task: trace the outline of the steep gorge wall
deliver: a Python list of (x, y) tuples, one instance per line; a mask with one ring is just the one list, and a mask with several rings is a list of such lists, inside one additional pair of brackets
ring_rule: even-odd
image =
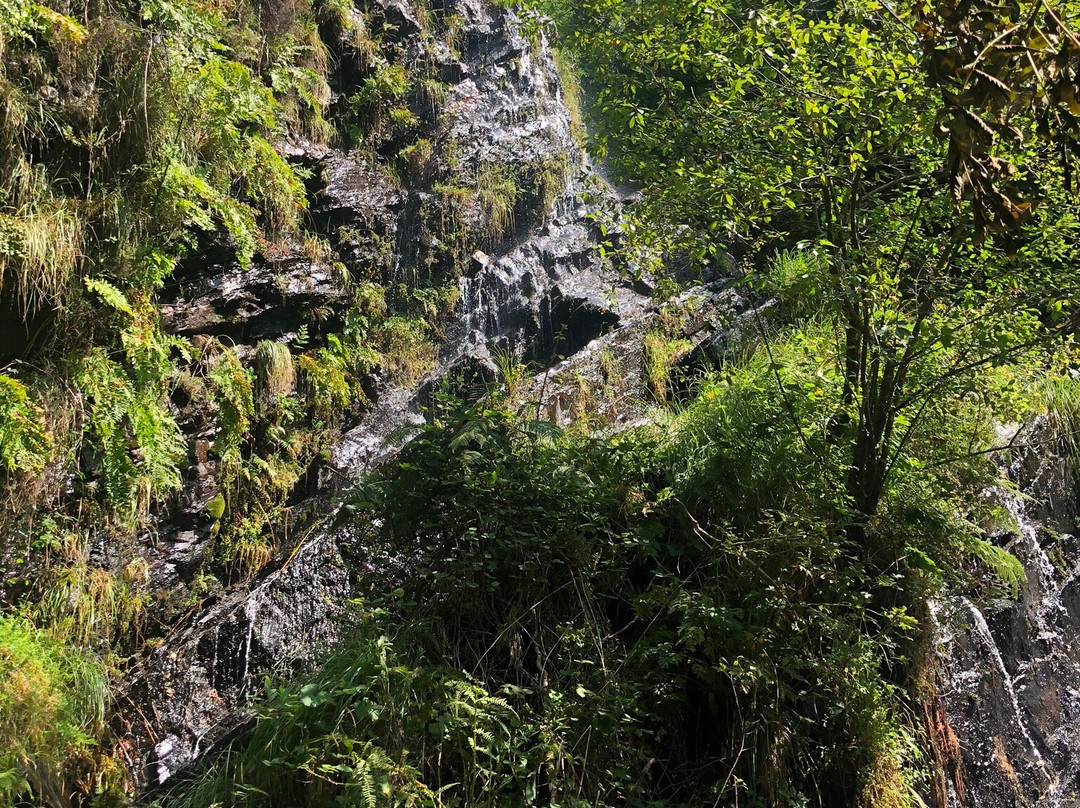
[[(675, 300), (663, 316), (648, 284), (606, 264), (594, 218), (610, 215), (616, 196), (592, 171), (577, 142), (548, 44), (524, 32), (514, 14), (481, 0), (447, 0), (440, 9), (463, 20), (457, 43), (423, 43), (425, 23), (405, 0), (376, 0), (407, 60), (432, 59), (446, 95), (417, 111), (422, 124), (410, 143), (390, 140), (379, 147), (391, 155), (425, 143), (398, 163), (406, 176), (389, 175), (368, 148), (330, 148), (298, 140), (281, 144), (282, 151), (309, 169), (310, 228), (325, 238), (329, 252), (295, 246), (243, 268), (210, 239), (166, 290), (161, 312), (167, 330), (197, 343), (225, 340), (250, 364), (260, 340), (294, 344), (303, 332), (315, 344), (325, 344), (352, 304), (351, 282), (369, 278), (388, 288), (416, 288), (433, 279), (456, 286), (455, 300), (442, 325), (438, 356), (413, 379), (377, 369), (368, 385), (368, 405), (345, 423), (327, 458), (291, 496), (290, 537), (254, 578), (211, 593), (198, 593), (196, 578), (213, 547), (215, 526), (206, 509), (219, 491), (217, 461), (210, 449), (218, 428), (198, 411), (197, 402), (177, 401), (190, 452), (180, 503), (159, 515), (138, 550), (150, 563), (151, 588), (194, 602), (125, 676), (117, 703), (119, 746), (141, 786), (159, 785), (242, 727), (265, 674), (285, 675), (313, 662), (347, 630), (355, 577), (365, 569), (364, 526), (323, 521), (335, 508), (334, 495), (394, 452), (410, 425), (421, 423), (437, 389), (464, 392), (495, 379), (500, 351), (527, 362), (534, 373), (518, 390), (519, 399), (559, 424), (585, 417), (592, 428), (616, 428), (642, 417), (650, 384), (642, 355), (643, 338), (672, 307), (682, 312), (678, 328), (695, 355), (724, 355), (726, 336), (748, 307), (718, 279)], [(1028, 498), (1005, 497), (1019, 528), (1007, 541), (1029, 570), (1019, 603), (974, 604), (964, 599), (939, 603), (941, 702), (957, 741), (964, 776), (950, 782), (952, 805), (985, 808), (1027, 805), (1068, 806), (1080, 801), (1080, 663), (1080, 600), (1076, 596), (1075, 494), (1059, 460), (1034, 448), (1020, 455), (1009, 473)], [(331, 83), (344, 95), (357, 68), (344, 59)], [(481, 185), (509, 180), (515, 192), (495, 200)]]

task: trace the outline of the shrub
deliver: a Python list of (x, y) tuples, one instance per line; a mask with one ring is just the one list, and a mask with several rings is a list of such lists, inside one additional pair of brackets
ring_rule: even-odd
[(657, 422), (604, 440), (513, 416), (497, 408), (463, 408), (445, 400), (393, 463), (368, 480), (342, 512), (364, 530), (366, 630), (312, 679), (272, 692), (254, 739), (188, 795), (187, 806), (253, 799), (261, 806), (354, 804), (456, 806), (723, 804), (918, 806), (918, 745), (908, 693), (926, 598), (948, 577), (963, 586), (966, 569), (987, 565), (1009, 576), (1017, 562), (987, 543), (970, 508), (994, 473), (985, 456), (969, 453), (989, 437), (984, 420), (957, 396), (910, 438), (915, 455), (944, 451), (965, 458), (927, 473), (918, 463), (897, 468), (880, 514), (853, 539), (845, 494), (846, 456), (829, 432), (842, 429), (843, 391), (832, 334), (811, 326), (706, 378), (681, 411), (657, 414)]
[[(372, 808), (387, 806), (497, 805), (496, 795), (519, 774), (513, 741), (518, 718), (505, 700), (492, 695), (470, 678), (443, 668), (415, 665), (401, 658), (389, 640), (371, 633), (370, 625), (353, 637), (314, 678), (287, 687), (269, 688), (252, 738), (245, 748), (219, 757), (201, 782), (181, 781), (164, 801), (167, 808), (199, 808), (210, 805), (263, 807), (351, 805)], [(425, 783), (423, 773), (438, 770), (439, 778)]]

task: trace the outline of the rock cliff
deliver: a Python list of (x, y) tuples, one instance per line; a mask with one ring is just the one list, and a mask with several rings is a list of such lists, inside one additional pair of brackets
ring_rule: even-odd
[[(403, 0), (378, 0), (373, 9), (392, 24), (397, 47), (408, 57), (433, 61), (444, 88), (432, 109), (418, 109), (420, 158), (405, 160), (406, 178), (387, 173), (379, 155), (402, 148), (397, 142), (346, 150), (299, 141), (280, 144), (283, 151), (311, 170), (309, 215), (330, 248), (315, 256), (300, 246), (242, 268), (220, 246), (207, 243), (178, 276), (161, 308), (167, 329), (197, 343), (225, 339), (249, 362), (259, 341), (326, 340), (350, 307), (350, 282), (371, 277), (388, 288), (415, 289), (434, 276), (457, 285), (437, 356), (420, 376), (404, 380), (377, 369), (368, 386), (368, 405), (344, 425), (327, 462), (293, 498), (289, 520), (294, 539), (250, 581), (222, 591), (196, 593), (194, 578), (214, 536), (205, 509), (217, 491), (213, 428), (182, 400), (179, 404), (192, 452), (180, 506), (158, 517), (155, 541), (145, 547), (155, 588), (192, 592), (195, 603), (125, 677), (119, 704), (119, 746), (141, 785), (158, 785), (241, 727), (266, 674), (285, 675), (313, 660), (345, 631), (355, 574), (363, 568), (363, 530), (330, 528), (324, 518), (334, 509), (333, 496), (396, 450), (409, 426), (422, 422), (436, 390), (451, 390), (466, 396), (497, 377), (500, 357), (528, 368), (517, 398), (560, 423), (591, 416), (615, 427), (640, 417), (649, 384), (642, 357), (642, 338), (660, 317), (689, 345), (680, 360), (724, 352), (715, 334), (740, 314), (746, 304), (716, 282), (663, 305), (652, 302), (650, 282), (609, 265), (598, 248), (598, 218), (610, 217), (619, 200), (609, 186), (594, 174), (576, 141), (550, 48), (543, 39), (525, 32), (514, 14), (478, 0), (449, 1), (440, 11), (461, 21), (453, 43), (424, 41), (426, 22)], [(334, 80), (343, 94), (357, 69), (346, 49)], [(502, 200), (491, 200), (491, 174), (511, 188)], [(460, 178), (460, 186), (448, 187), (447, 176)]]
[[(584, 420), (591, 429), (616, 429), (641, 419), (649, 401), (672, 394), (648, 363), (647, 336), (663, 330), (680, 341), (679, 363), (712, 362), (725, 354), (748, 305), (717, 278), (662, 304), (654, 301), (652, 283), (604, 260), (597, 222), (615, 216), (619, 196), (593, 170), (578, 143), (549, 46), (512, 13), (481, 0), (444, 0), (438, 11), (459, 21), (446, 39), (431, 36), (429, 22), (404, 0), (378, 0), (370, 4), (393, 34), (393, 44), (406, 64), (424, 63), (440, 88), (408, 102), (417, 128), (405, 141), (392, 132), (353, 148), (332, 148), (297, 139), (279, 144), (283, 153), (309, 170), (309, 226), (324, 239), (319, 249), (300, 244), (241, 268), (226, 248), (209, 238), (170, 284), (161, 308), (167, 329), (198, 344), (226, 340), (249, 365), (259, 341), (327, 343), (353, 307), (352, 285), (365, 278), (406, 294), (437, 282), (454, 288), (440, 322), (438, 354), (415, 375), (376, 367), (365, 387), (367, 405), (346, 417), (326, 459), (292, 492), (281, 546), (254, 578), (207, 592), (196, 581), (216, 530), (205, 511), (219, 490), (214, 426), (181, 396), (176, 402), (191, 450), (180, 504), (158, 515), (142, 546), (154, 588), (188, 596), (192, 607), (161, 619), (174, 623), (125, 677), (119, 700), (118, 745), (141, 786), (157, 786), (241, 729), (266, 675), (284, 676), (311, 663), (347, 630), (356, 577), (365, 569), (364, 526), (333, 526), (334, 496), (395, 451), (441, 390), (468, 397), (500, 377), (500, 362), (528, 367), (512, 391), (518, 403), (561, 425)], [(1060, 458), (1046, 455), (1046, 424), (1036, 427), (1008, 470), (1018, 493), (998, 492), (1017, 528), (1000, 537), (1028, 569), (1019, 600), (977, 604), (960, 597), (936, 603), (939, 725), (954, 743), (939, 762), (950, 807), (1071, 806), (1080, 801), (1080, 607), (1075, 490)], [(343, 105), (352, 84), (372, 70), (343, 45), (332, 83)]]

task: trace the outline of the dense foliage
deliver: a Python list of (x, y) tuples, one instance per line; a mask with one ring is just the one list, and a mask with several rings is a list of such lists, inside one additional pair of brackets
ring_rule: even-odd
[[(373, 261), (345, 267), (339, 257), (378, 246), (378, 234), (314, 224), (307, 212), (311, 170), (286, 156), (286, 143), (319, 150), (333, 141), (398, 190), (410, 155), (418, 168), (437, 157), (430, 140), (445, 89), (431, 55), (438, 48), (453, 48), (462, 19), (425, 3), (416, 4), (423, 25), (418, 48), (406, 51), (378, 3), (302, 2), (36, 2), (4, 0), (0, 6), (0, 598), (4, 614), (19, 613), (54, 641), (99, 654), (114, 676), (208, 594), (255, 573), (289, 542), (290, 500), (310, 482), (343, 421), (362, 412), (376, 372), (388, 383), (410, 384), (430, 369), (446, 319), (456, 306), (460, 255), (447, 248), (406, 283), (391, 283), (387, 244)], [(279, 341), (237, 346), (231, 326), (192, 338), (166, 333), (159, 300), (180, 290), (193, 264), (210, 256), (237, 274), (289, 257), (331, 276), (342, 292), (336, 310), (314, 307), (294, 312), (299, 325)], [(90, 799), (95, 787), (72, 753), (88, 744), (61, 733), (16, 753), (49, 769), (51, 794), (27, 776), (5, 782), (4, 800), (30, 790), (52, 806)], [(152, 588), (149, 555), (161, 517), (185, 504), (187, 525), (209, 535), (209, 551), (199, 567), (172, 591)], [(333, 106), (329, 82), (336, 69), (350, 81)], [(455, 234), (455, 249), (475, 249), (484, 235)], [(191, 498), (190, 469), (200, 463), (206, 485)], [(439, 178), (459, 189), (464, 180), (445, 169)]]
[[(591, 111), (593, 149), (642, 189), (641, 204), (621, 214), (609, 249), (627, 261), (732, 268), (743, 293), (776, 304), (748, 316), (744, 344), (711, 373), (677, 387), (669, 375), (691, 344), (659, 330), (644, 337), (642, 365), (657, 411), (649, 424), (605, 438), (528, 419), (495, 393), (471, 405), (444, 399), (396, 460), (366, 481), (339, 516), (363, 527), (356, 568), (364, 572), (352, 635), (319, 670), (297, 683), (269, 682), (250, 734), (157, 797), (168, 806), (779, 806), (919, 806), (938, 776), (919, 701), (934, 689), (926, 660), (927, 600), (947, 585), (981, 595), (1014, 596), (1023, 571), (993, 540), (1008, 527), (982, 492), (996, 481), (996, 425), (1056, 406), (1066, 427), (1076, 420), (1073, 296), (1080, 286), (1076, 204), (1070, 193), (1076, 54), (1068, 10), (1013, 4), (1003, 16), (976, 3), (909, 9), (869, 0), (822, 4), (728, 0), (535, 0), (562, 41), (562, 65), (575, 58)], [(178, 489), (189, 451), (217, 464), (213, 493), (202, 506), (214, 546), (185, 602), (153, 603), (163, 624), (215, 589), (253, 575), (277, 553), (291, 498), (322, 460), (343, 412), (361, 409), (375, 368), (409, 385), (431, 366), (466, 255), (512, 235), (522, 206), (549, 209), (567, 166), (543, 159), (518, 170), (484, 163), (468, 178), (434, 155), (443, 85), (427, 59), (436, 36), (453, 50), (462, 20), (422, 3), (422, 48), (407, 52), (373, 4), (236, 2), (52, 3), (0, 0), (0, 313), (13, 348), (0, 371), (0, 560), (7, 571), (0, 624), (0, 751), (0, 800), (108, 805), (124, 799), (122, 768), (102, 754), (105, 668), (117, 675), (148, 634), (149, 568), (131, 541)], [(336, 267), (351, 295), (330, 331), (320, 311), (287, 342), (259, 340), (245, 357), (224, 336), (194, 341), (163, 334), (156, 297), (192, 252), (220, 250), (237, 272), (288, 249), (320, 262), (378, 243), (378, 234), (339, 228), (332, 247), (304, 220), (306, 170), (280, 156), (288, 138), (349, 143), (383, 183), (430, 182), (423, 201), (443, 229), (423, 233), (406, 282), (390, 284), (382, 267)], [(198, 405), (212, 442), (189, 448), (176, 418), (177, 400)], [(345, 61), (350, 83), (331, 106), (329, 59)], [(524, 372), (507, 352), (499, 361), (511, 397)], [(90, 547), (107, 541), (118, 561), (103, 566)]]
[[(146, 519), (150, 506), (177, 491), (184, 448), (174, 414), (165, 403), (181, 366), (196, 354), (190, 344), (162, 334), (154, 298), (189, 248), (221, 228), (243, 267), (256, 252), (296, 231), (305, 202), (300, 172), (281, 157), (270, 141), (286, 135), (286, 126), (321, 121), (329, 93), (319, 69), (325, 62), (310, 5), (271, 23), (257, 6), (211, 8), (182, 3), (149, 3), (136, 10), (109, 4), (67, 4), (57, 8), (14, 0), (0, 7), (0, 91), (4, 112), (0, 124), (0, 299), (4, 319), (5, 403), (5, 464), (8, 475), (67, 467), (82, 441), (94, 454), (102, 475), (101, 517), (121, 532)], [(56, 492), (47, 487), (29, 501), (47, 506)]]
[[(140, 642), (148, 600), (148, 567), (126, 538), (145, 526), (152, 507), (176, 494), (187, 449), (169, 399), (181, 365), (195, 360), (193, 345), (162, 333), (155, 297), (190, 248), (220, 229), (245, 267), (255, 252), (295, 232), (304, 203), (301, 175), (271, 144), (291, 125), (320, 121), (328, 100), (310, 4), (269, 26), (265, 9), (250, 5), (51, 3), (0, 1), (0, 555), (4, 616), (0, 626), (0, 803), (31, 799), (54, 806), (120, 795), (127, 775), (103, 743), (111, 666)], [(119, 561), (90, 560), (94, 535)]]
[[(913, 439), (920, 457), (945, 451), (967, 459), (932, 469), (907, 464), (890, 479), (880, 519), (867, 528), (880, 552), (870, 555), (844, 532), (850, 516), (840, 463), (830, 463), (829, 412), (843, 397), (833, 334), (821, 327), (778, 335), (771, 357), (761, 349), (702, 381), (699, 393), (680, 414), (606, 440), (512, 416), (502, 408), (447, 410), (351, 501), (349, 518), (368, 524), (361, 550), (370, 569), (355, 638), (314, 679), (269, 694), (251, 741), (219, 760), (209, 776), (177, 786), (170, 805), (408, 805), (685, 805), (741, 803), (756, 805), (916, 805), (930, 778), (917, 704), (909, 695), (921, 681), (924, 598), (947, 580), (978, 588), (994, 580), (1006, 592), (1020, 575), (1016, 560), (985, 541), (1000, 517), (976, 492), (994, 479), (992, 464), (969, 453), (993, 441), (991, 411), (982, 400), (943, 399), (940, 419), (925, 422)], [(800, 389), (795, 412), (808, 440), (801, 439), (773, 375), (778, 362), (786, 389)], [(1002, 381), (993, 373), (978, 383), (989, 396)]]
[[(645, 200), (632, 224), (634, 236), (662, 252), (682, 251), (708, 264), (726, 249), (761, 256), (789, 246), (812, 256), (815, 271), (800, 281), (799, 296), (812, 299), (823, 315), (843, 325), (845, 405), (837, 413), (838, 440), (847, 442), (848, 494), (854, 508), (867, 517), (874, 515), (887, 477), (906, 452), (911, 426), (945, 389), (965, 385), (971, 369), (1016, 360), (1064, 327), (1075, 290), (1076, 203), (1060, 188), (1061, 165), (1037, 133), (1043, 120), (1019, 103), (1009, 108), (1009, 125), (1024, 138), (986, 140), (987, 158), (1013, 167), (1012, 187), (1029, 189), (1025, 213), (1012, 218), (1014, 227), (1029, 221), (1036, 193), (1045, 210), (1024, 231), (1009, 230), (1007, 250), (986, 244), (987, 200), (974, 179), (943, 181), (938, 169), (958, 146), (939, 136), (954, 111), (939, 113), (923, 65), (910, 45), (926, 16), (878, 2), (844, 3), (828, 9), (794, 7), (785, 3), (693, 2), (676, 12), (665, 2), (540, 3), (554, 14), (596, 88), (595, 115), (599, 145), (625, 174), (641, 183)], [(990, 24), (981, 33), (989, 43), (999, 32)]]
[[(966, 570), (990, 569), (1007, 592), (1023, 574), (1014, 558), (986, 541), (998, 515), (980, 511), (978, 492), (993, 479), (993, 420), (1031, 411), (1032, 379), (1061, 369), (1075, 277), (1075, 203), (1062, 191), (1061, 168), (1043, 144), (1059, 142), (1046, 131), (1046, 88), (1017, 86), (1024, 103), (1010, 107), (1009, 137), (964, 140), (985, 104), (1000, 118), (1001, 106), (976, 90), (997, 89), (1008, 65), (968, 66), (959, 82), (979, 85), (955, 96), (949, 78), (928, 72), (910, 44), (921, 37), (931, 50), (959, 36), (959, 50), (984, 36), (990, 54), (1002, 38), (994, 24), (978, 28), (963, 16), (980, 10), (943, 7), (915, 12), (872, 2), (806, 7), (701, 0), (681, 5), (623, 0), (536, 3), (554, 18), (593, 95), (594, 146), (642, 187), (643, 201), (622, 226), (623, 244), (708, 265), (726, 249), (745, 259), (748, 289), (779, 298), (776, 317), (756, 319), (759, 348), (704, 384), (685, 412), (660, 426), (602, 441), (552, 435), (500, 412), (454, 417), (413, 441), (398, 465), (370, 487), (373, 523), (382, 525), (369, 541), (379, 569), (403, 568), (400, 581), (378, 578), (366, 618), (413, 665), (433, 664), (501, 699), (487, 715), (497, 721), (509, 707), (521, 723), (483, 748), (491, 755), (483, 775), (463, 765), (461, 741), (425, 745), (421, 726), (388, 734), (369, 725), (355, 733), (383, 742), (374, 758), (354, 758), (337, 776), (317, 777), (337, 754), (337, 733), (304, 739), (302, 765), (289, 764), (309, 804), (321, 804), (327, 789), (364, 794), (364, 804), (918, 805), (935, 777), (915, 700), (934, 687), (920, 647), (926, 600), (945, 580), (971, 586)], [(411, 783), (371, 792), (357, 760), (408, 761)], [(1069, 57), (1067, 29), (1057, 16), (1034, 59)], [(299, 708), (278, 702), (256, 732), (298, 721)], [(252, 760), (232, 771), (234, 794), (268, 775)], [(1039, 18), (1019, 9), (1001, 23), (1015, 26), (1001, 36), (1035, 36), (1014, 21)], [(331, 698), (343, 725), (355, 728), (357, 706)], [(379, 587), (398, 585), (392, 602), (382, 602)], [(1032, 218), (1035, 188), (1043, 213)], [(435, 711), (426, 729), (439, 738)]]
[[(64, 768), (81, 757), (88, 761), (103, 730), (109, 698), (106, 677), (97, 660), (58, 641), (17, 616), (0, 618), (0, 749), (0, 800), (11, 805), (30, 785), (47, 800), (63, 803), (65, 789)], [(112, 785), (99, 771), (95, 790), (100, 793)]]

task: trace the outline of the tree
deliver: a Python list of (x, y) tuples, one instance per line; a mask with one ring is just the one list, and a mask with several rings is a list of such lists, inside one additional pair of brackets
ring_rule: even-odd
[(949, 141), (943, 172), (957, 201), (969, 200), (976, 240), (989, 233), (1011, 250), (1018, 230), (1029, 221), (1039, 196), (1029, 178), (1018, 177), (1017, 165), (995, 148), (1001, 140), (1018, 144), (1031, 137), (1030, 125), (1034, 123), (1034, 138), (1059, 159), (1065, 186), (1069, 188), (1080, 147), (1080, 97), (1080, 39), (1068, 23), (1070, 8), (1056, 9), (1046, 2), (991, 4), (969, 0), (919, 7), (914, 29), (921, 41), (925, 76), (939, 97), (939, 133)]
[[(595, 91), (596, 144), (626, 176), (639, 178), (645, 199), (631, 220), (632, 232), (662, 253), (682, 252), (705, 264), (733, 246), (758, 257), (791, 248), (813, 259), (797, 278), (752, 271), (766, 293), (783, 296), (793, 283), (837, 329), (836, 373), (845, 385), (842, 405), (831, 420), (830, 435), (846, 449), (849, 533), (865, 541), (865, 524), (876, 515), (896, 464), (915, 462), (909, 450), (950, 394), (972, 389), (977, 372), (1047, 346), (1062, 333), (1069, 302), (1080, 281), (1076, 271), (1077, 204), (1063, 190), (1069, 175), (1046, 144), (1067, 144), (1052, 127), (1067, 115), (1047, 94), (1076, 72), (1050, 66), (1074, 55), (1074, 39), (1059, 16), (1051, 36), (1033, 23), (1043, 5), (1013, 6), (1004, 21), (996, 23), (987, 7), (965, 4), (910, 10), (870, 0), (807, 5), (710, 0), (673, 4), (664, 0), (552, 0), (541, 7), (552, 15)], [(1023, 44), (1045, 34), (1041, 51), (1023, 51)], [(1043, 189), (1041, 213), (1035, 214), (1036, 189)], [(1071, 90), (1054, 89), (1069, 106)]]

